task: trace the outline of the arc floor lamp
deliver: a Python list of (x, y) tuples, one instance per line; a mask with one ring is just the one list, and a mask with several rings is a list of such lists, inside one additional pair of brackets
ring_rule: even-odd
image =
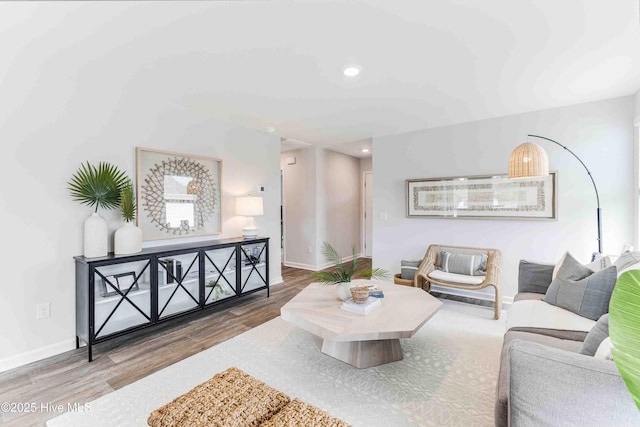
[[(549, 166), (548, 157), (543, 147), (534, 143), (527, 142), (516, 147), (509, 158), (508, 173), (509, 178), (526, 178), (547, 176), (549, 173)], [(538, 138), (546, 140), (556, 144), (567, 151), (576, 158), (585, 169), (593, 185), (595, 191), (597, 204), (597, 229), (598, 253), (602, 254), (601, 217), (601, 212), (599, 194), (596, 184), (590, 171), (581, 159), (571, 150), (559, 142), (543, 136), (529, 134), (528, 138)]]

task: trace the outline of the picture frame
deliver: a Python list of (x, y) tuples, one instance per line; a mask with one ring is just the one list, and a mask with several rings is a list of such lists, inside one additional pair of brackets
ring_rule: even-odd
[(525, 220), (557, 220), (557, 172), (553, 171), (546, 177), (511, 179), (505, 174), (459, 177), (408, 179), (405, 186), (407, 218), (423, 217), (457, 219), (502, 219)]
[[(136, 278), (135, 272), (128, 272), (106, 276), (100, 282), (100, 294), (103, 298), (120, 294), (116, 290), (107, 290), (112, 288), (111, 284), (119, 289), (124, 294), (131, 287), (131, 291), (139, 290), (139, 287)], [(107, 280), (109, 281), (110, 285), (108, 285)]]
[(217, 158), (136, 147), (136, 179), (137, 225), (141, 228), (144, 241), (174, 238), (222, 234), (222, 209), (221, 202), (222, 180), (222, 160)]

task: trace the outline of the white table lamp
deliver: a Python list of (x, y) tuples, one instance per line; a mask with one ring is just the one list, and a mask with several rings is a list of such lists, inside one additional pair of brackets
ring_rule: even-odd
[(254, 238), (258, 235), (258, 230), (254, 223), (254, 216), (263, 215), (263, 197), (257, 197), (247, 196), (245, 197), (240, 197), (236, 198), (236, 214), (238, 215), (247, 217), (247, 225), (242, 230), (244, 238)]

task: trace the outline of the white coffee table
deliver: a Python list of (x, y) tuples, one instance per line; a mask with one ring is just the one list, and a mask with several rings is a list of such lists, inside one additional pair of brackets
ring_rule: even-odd
[(379, 281), (359, 280), (359, 284), (374, 284), (384, 292), (383, 306), (365, 316), (352, 313), (340, 309), (341, 304), (334, 286), (314, 283), (310, 284), (281, 308), (281, 318), (323, 339), (321, 352), (359, 368), (365, 368), (401, 360), (403, 355), (399, 339), (412, 337), (442, 306), (441, 302), (420, 288), (407, 287)]

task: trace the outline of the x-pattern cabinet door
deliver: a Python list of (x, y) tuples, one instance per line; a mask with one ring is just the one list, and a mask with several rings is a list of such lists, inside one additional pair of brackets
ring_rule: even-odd
[(142, 260), (116, 264), (98, 265), (93, 269), (94, 297), (93, 332), (94, 338), (98, 339), (130, 328), (152, 322), (150, 272), (151, 259), (147, 258)]
[(237, 295), (236, 276), (236, 261), (237, 251), (235, 246), (220, 248), (204, 251), (204, 266), (205, 270), (204, 275), (205, 279), (204, 284), (204, 295), (205, 305), (207, 305), (233, 297)]
[(162, 319), (177, 314), (197, 309), (200, 307), (200, 272), (199, 251), (157, 257), (158, 279), (157, 295), (158, 304), (157, 308), (158, 312), (158, 319)]
[(268, 266), (266, 261), (268, 258), (268, 246), (267, 242), (245, 244), (240, 246), (241, 255), (240, 264), (241, 275), (240, 286), (240, 293), (244, 293), (258, 289), (263, 289), (268, 286)]

